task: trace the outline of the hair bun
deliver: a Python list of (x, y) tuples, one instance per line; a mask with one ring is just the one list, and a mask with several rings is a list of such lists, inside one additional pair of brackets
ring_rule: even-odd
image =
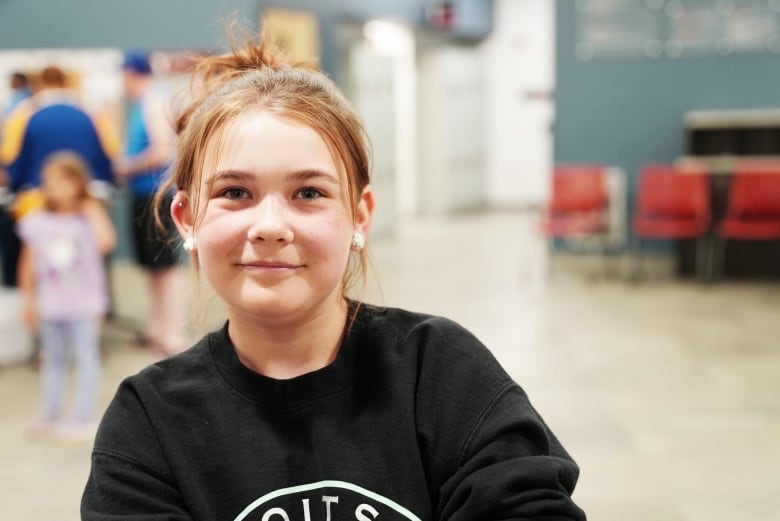
[(250, 71), (257, 71), (266, 68), (300, 67), (311, 68), (308, 64), (290, 61), (280, 47), (268, 42), (264, 35), (254, 36), (247, 29), (238, 29), (238, 23), (234, 21), (228, 26), (228, 40), (230, 51), (222, 54), (208, 54), (194, 59), (195, 64), (190, 83), (190, 98), (174, 123), (177, 134), (182, 132), (194, 110), (208, 97), (224, 85)]

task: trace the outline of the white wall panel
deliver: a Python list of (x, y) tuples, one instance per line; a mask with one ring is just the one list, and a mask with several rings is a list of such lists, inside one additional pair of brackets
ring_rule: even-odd
[(435, 215), (481, 206), (484, 202), (484, 165), (485, 161), (484, 132), (484, 76), (482, 51), (477, 47), (437, 47), (424, 50), (419, 54), (418, 78), (419, 92), (418, 102), (419, 132), (420, 139), (418, 176), (420, 180), (419, 200), (422, 214)]
[(373, 156), (372, 185), (377, 205), (372, 234), (377, 235), (392, 233), (397, 216), (395, 165), (395, 151), (394, 74), (393, 59), (377, 52), (363, 42), (355, 42), (351, 47), (349, 53), (349, 70), (350, 80), (348, 90), (350, 99), (362, 118), (372, 146)]

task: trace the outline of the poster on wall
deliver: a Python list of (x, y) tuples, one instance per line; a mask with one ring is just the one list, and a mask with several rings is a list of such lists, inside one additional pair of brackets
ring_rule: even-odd
[(780, 0), (576, 0), (579, 21), (576, 54), (581, 59), (618, 57), (622, 56), (658, 58), (664, 56), (672, 58), (708, 55), (726, 55), (734, 53), (780, 52)]
[(721, 18), (720, 9), (716, 2), (698, 0), (700, 1), (673, 1), (668, 4), (666, 10), (668, 18), (669, 37), (666, 44), (667, 53), (672, 56), (677, 56), (687, 53), (709, 53), (714, 51), (721, 38)]
[(261, 13), (260, 26), (264, 28), (267, 36), (284, 50), (289, 57), (294, 60), (308, 62), (318, 66), (320, 59), (319, 32), (319, 22), (314, 13), (308, 11), (279, 8), (267, 8)]
[(767, 49), (776, 51), (780, 42), (780, 33), (778, 25), (780, 18), (780, 2), (776, 2), (756, 0), (744, 0), (733, 3), (733, 7), (724, 17), (724, 38), (729, 46), (736, 52), (762, 51)]
[[(105, 49), (31, 49), (5, 50), (0, 53), (0, 78), (10, 78), (13, 72), (21, 72), (29, 76), (34, 90), (37, 77), (40, 71), (47, 66), (56, 66), (62, 69), (68, 79), (69, 84), (88, 110), (92, 112), (107, 112), (116, 114), (123, 95), (120, 71), (123, 55), (120, 49), (107, 48)], [(11, 93), (8, 81), (3, 81), (0, 87), (0, 106), (5, 106)]]
[(578, 35), (576, 52), (581, 59), (603, 56), (638, 56), (647, 55), (656, 56), (662, 52), (662, 37), (659, 13), (663, 5), (663, 0), (577, 0), (576, 5), (579, 15)]
[(733, 52), (760, 52), (775, 49), (778, 45), (778, 22), (780, 18), (780, 3), (769, 0), (730, 0), (726, 1), (698, 0), (673, 0), (668, 2), (665, 10), (668, 18), (669, 35), (666, 46), (667, 54), (673, 57), (684, 55), (709, 54), (729, 54)]
[[(85, 109), (90, 113), (105, 116), (116, 122), (116, 127), (121, 129), (124, 116), (125, 96), (122, 75), (123, 50), (115, 48), (98, 49), (21, 49), (0, 51), (0, 107), (7, 107), (11, 97), (10, 78), (14, 72), (24, 73), (29, 79), (31, 89), (34, 93), (38, 88), (40, 71), (49, 66), (56, 66), (64, 72), (68, 86)], [(203, 50), (154, 50), (149, 53), (152, 70), (159, 84), (173, 94), (187, 85), (188, 74), (192, 67), (194, 58), (209, 51)]]

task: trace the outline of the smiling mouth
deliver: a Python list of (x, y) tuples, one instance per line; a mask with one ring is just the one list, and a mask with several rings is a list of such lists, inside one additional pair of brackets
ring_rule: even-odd
[(248, 269), (265, 270), (293, 270), (302, 267), (302, 265), (298, 265), (285, 263), (275, 262), (250, 262), (248, 263), (237, 263), (237, 266)]

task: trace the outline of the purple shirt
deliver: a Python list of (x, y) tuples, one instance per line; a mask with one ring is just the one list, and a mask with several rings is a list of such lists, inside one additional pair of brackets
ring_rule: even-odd
[(58, 214), (47, 211), (36, 211), (19, 221), (16, 228), (19, 236), (31, 250), (33, 255), (38, 308), (41, 318), (49, 320), (72, 320), (98, 317), (108, 311), (108, 294), (105, 267), (97, 245), (95, 235), (86, 217), (80, 213)]

